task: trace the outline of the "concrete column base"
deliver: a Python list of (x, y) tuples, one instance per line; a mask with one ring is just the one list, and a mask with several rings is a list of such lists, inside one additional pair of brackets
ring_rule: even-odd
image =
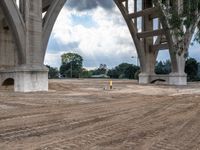
[(141, 73), (139, 75), (139, 84), (149, 84), (150, 82), (150, 75), (149, 74)]
[(181, 74), (172, 73), (170, 74), (169, 75), (169, 84), (172, 85), (187, 85), (187, 76), (188, 75), (184, 74), (179, 75)]
[(181, 74), (172, 73), (168, 75), (163, 75), (151, 74), (141, 73), (139, 76), (139, 84), (148, 84), (153, 82), (154, 81), (159, 80), (163, 80), (164, 82), (164, 84), (173, 85), (187, 85), (187, 75), (185, 74), (179, 75)]
[(48, 91), (48, 69), (44, 66), (37, 67), (31, 66), (20, 66), (22, 67), (17, 67), (13, 69), (1, 70), (0, 73), (0, 79), (1, 87), (5, 80), (10, 79), (14, 79), (14, 91), (19, 92), (29, 92), (44, 91)]

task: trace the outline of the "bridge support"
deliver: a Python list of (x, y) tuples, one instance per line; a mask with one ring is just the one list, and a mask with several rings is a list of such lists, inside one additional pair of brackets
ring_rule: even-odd
[[(0, 0), (0, 81), (1, 85), (6, 79), (14, 79), (14, 90), (19, 92), (42, 91), (47, 91), (48, 87), (48, 70), (43, 64), (47, 45), (52, 29), (56, 19), (66, 0), (19, 0), (19, 6), (17, 5), (16, 0)], [(184, 56), (180, 56), (173, 51), (169, 38), (170, 35), (167, 36), (165, 31), (162, 28), (156, 7), (152, 4), (152, 0), (115, 0), (116, 5), (118, 6), (127, 24), (136, 47), (141, 66), (140, 83), (143, 84), (149, 83), (158, 78), (163, 79), (170, 84), (179, 85), (186, 85), (186, 76), (184, 72), (185, 64), (185, 60)], [(169, 49), (172, 65), (172, 73), (167, 76), (161, 75), (156, 75), (154, 71), (158, 52), (163, 49)], [(155, 18), (158, 28), (155, 30)], [(132, 1), (134, 4), (129, 5)], [(142, 2), (141, 5), (137, 3)], [(130, 8), (134, 8), (131, 11)]]
[(0, 72), (0, 79), (1, 87), (6, 79), (13, 79), (14, 81), (14, 91), (19, 92), (27, 92), (44, 91), (48, 91), (48, 71), (46, 67), (40, 67), (20, 66), (22, 67), (18, 67), (2, 70)]
[(5, 79), (10, 79), (14, 80), (14, 90), (20, 92), (43, 91), (48, 91), (48, 70), (43, 64), (47, 46), (48, 42), (53, 26), (58, 15), (67, 0), (18, 0), (19, 4), (17, 4), (16, 0), (0, 0), (0, 84), (4, 83)]
[(42, 21), (42, 0), (33, 1), (31, 0), (20, 0), (19, 7), (14, 0), (1, 0), (0, 3), (0, 84), (2, 85), (6, 79), (14, 79), (14, 91), (21, 92), (48, 91), (48, 69), (43, 65), (44, 59), (44, 53), (42, 47), (43, 44), (42, 41), (43, 26)]
[[(139, 76), (139, 84), (147, 84), (157, 79), (161, 79), (165, 81), (168, 85), (187, 85), (187, 76), (184, 71), (185, 69), (185, 57), (176, 53), (172, 47), (170, 42), (166, 35), (166, 33), (162, 27), (162, 24), (158, 15), (158, 10), (153, 4), (153, 0), (115, 0), (116, 4), (120, 10), (127, 24), (134, 42), (138, 55), (140, 61), (141, 73)], [(161, 50), (165, 50), (168, 49), (170, 54), (172, 66), (172, 72), (168, 75), (159, 75), (155, 74), (155, 66), (158, 53)]]
[(147, 74), (141, 73), (139, 76), (139, 84), (146, 84), (153, 83), (151, 82), (158, 80), (163, 81), (166, 83), (164, 84), (175, 85), (187, 85), (187, 75), (185, 74), (181, 75), (173, 73), (172, 73), (168, 75), (163, 75), (151, 74)]

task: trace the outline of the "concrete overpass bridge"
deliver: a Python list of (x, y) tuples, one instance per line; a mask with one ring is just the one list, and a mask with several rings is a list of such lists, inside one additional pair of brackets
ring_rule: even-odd
[[(22, 92), (37, 91), (48, 91), (48, 70), (43, 64), (49, 38), (56, 19), (60, 11), (64, 6), (67, 0), (19, 0), (19, 5), (17, 5), (16, 0), (0, 0), (0, 84), (14, 83), (14, 90)], [(115, 2), (122, 14), (127, 24), (136, 47), (140, 62), (141, 68), (139, 83), (144, 84), (150, 83), (157, 78), (166, 80), (169, 84), (178, 85), (186, 85), (186, 75), (184, 72), (185, 59), (182, 55), (180, 56), (169, 50), (172, 63), (172, 73), (166, 76), (157, 76), (154, 71), (156, 59), (159, 51), (165, 49), (170, 49), (170, 42), (166, 39), (165, 31), (161, 28), (161, 24), (159, 21), (155, 22), (154, 20), (159, 17), (157, 8), (152, 5), (152, 0), (132, 0), (135, 5), (130, 5), (130, 0), (115, 0)], [(138, 8), (138, 2), (142, 3), (141, 9)], [(154, 28), (156, 22), (158, 27), (158, 29)], [(137, 19), (141, 17), (141, 24)], [(141, 26), (141, 31), (139, 30), (139, 26)]]

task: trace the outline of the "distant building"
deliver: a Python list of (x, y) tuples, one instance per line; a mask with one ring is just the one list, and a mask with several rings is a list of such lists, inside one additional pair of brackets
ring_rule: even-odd
[(99, 75), (92, 75), (91, 78), (108, 78), (110, 77), (105, 74), (101, 74)]

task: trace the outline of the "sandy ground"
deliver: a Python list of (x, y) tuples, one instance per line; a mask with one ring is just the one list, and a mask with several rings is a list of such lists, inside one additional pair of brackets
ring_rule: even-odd
[(195, 83), (180, 87), (159, 85), (148, 85), (142, 86), (137, 84), (136, 81), (124, 80), (113, 80), (114, 90), (108, 90), (108, 80), (50, 80), (50, 92), (29, 93), (16, 93), (6, 90), (0, 90), (0, 150), (200, 150), (200, 83)]

